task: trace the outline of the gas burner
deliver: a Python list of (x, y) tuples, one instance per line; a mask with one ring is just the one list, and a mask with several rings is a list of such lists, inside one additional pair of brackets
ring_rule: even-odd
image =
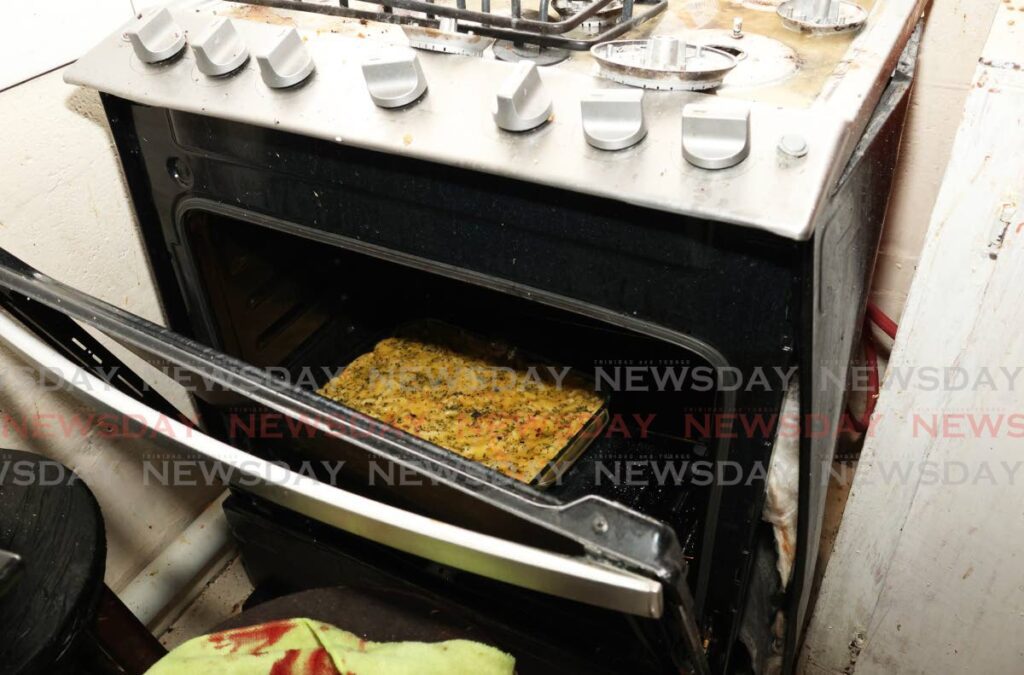
[(851, 0), (788, 0), (779, 6), (777, 12), (786, 28), (794, 31), (816, 35), (831, 35), (858, 31), (866, 22), (868, 15), (866, 10)]
[(626, 40), (603, 43), (592, 48), (591, 53), (599, 66), (599, 76), (613, 81), (646, 89), (700, 91), (713, 89), (721, 85), (724, 78), (737, 65), (738, 59), (732, 54), (718, 47), (681, 42), (675, 37), (662, 36), (643, 40)]
[(431, 51), (472, 56), (479, 56), (493, 43), (495, 39), (472, 34), (472, 32), (460, 33), (458, 29), (458, 20), (450, 17), (441, 17), (437, 28), (417, 25), (403, 25), (402, 27), (411, 47)]
[(569, 50), (551, 47), (546, 47), (529, 43), (515, 43), (511, 41), (500, 41), (495, 43), (493, 50), (496, 58), (500, 60), (514, 63), (525, 60), (532, 61), (539, 66), (550, 66), (566, 60), (570, 54)]
[[(580, 24), (580, 29), (589, 33), (597, 33), (615, 24), (620, 18), (623, 8), (622, 2), (618, 0), (614, 0), (590, 18)], [(592, 2), (589, 0), (553, 0), (553, 6), (562, 18), (569, 18), (584, 10)]]
[[(569, 58), (570, 54), (569, 49), (558, 47), (547, 46), (531, 40), (500, 40), (494, 44), (493, 52), (496, 58), (503, 61), (515, 63), (526, 60), (534, 62), (538, 66), (548, 66), (557, 64)], [(541, 0), (541, 10), (519, 10), (513, 9), (513, 14), (517, 14), (522, 20), (548, 23), (551, 19), (547, 11), (547, 1)], [(584, 5), (593, 5), (592, 0), (588, 0)], [(541, 18), (541, 11), (544, 11), (544, 18)]]

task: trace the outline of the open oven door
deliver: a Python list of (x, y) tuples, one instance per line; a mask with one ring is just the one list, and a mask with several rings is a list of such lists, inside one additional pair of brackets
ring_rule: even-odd
[[(601, 500), (576, 502), (563, 508), (510, 501), (498, 488), (464, 475), (460, 487), (485, 503), (514, 512), (517, 517), (581, 544), (582, 554), (574, 555), (488, 534), (400, 508), (334, 486), (228, 444), (191, 426), (179, 412), (82, 329), (78, 322), (92, 326), (145, 357), (174, 365), (240, 396), (401, 463), (415, 455), (398, 440), (368, 433), (340, 405), (326, 414), (303, 392), (255, 367), (200, 344), (51, 279), (0, 248), (0, 338), (17, 353), (93, 405), (143, 428), (173, 449), (219, 463), (232, 486), (284, 508), (352, 535), (448, 566), (524, 588), (629, 615), (660, 621), (672, 627), (683, 649), (672, 657), (683, 672), (705, 673), (709, 671), (685, 576), (659, 563), (659, 555), (671, 557), (646, 518)], [(579, 521), (590, 527), (595, 517), (637, 534), (601, 548), (581, 539)], [(410, 470), (419, 471), (425, 465), (409, 461)]]

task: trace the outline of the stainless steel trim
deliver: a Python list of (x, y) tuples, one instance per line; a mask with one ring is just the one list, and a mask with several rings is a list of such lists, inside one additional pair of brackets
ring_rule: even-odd
[(142, 425), (177, 448), (196, 453), (231, 468), (236, 482), (244, 480), (245, 489), (274, 503), (363, 538), (466, 571), (536, 591), (634, 615), (660, 619), (663, 612), (662, 583), (593, 561), (557, 554), (468, 530), (377, 502), (315, 480), (232, 447), (166, 416), (117, 390), (64, 358), (4, 312), (0, 312), (0, 336), (11, 348), (87, 398)]

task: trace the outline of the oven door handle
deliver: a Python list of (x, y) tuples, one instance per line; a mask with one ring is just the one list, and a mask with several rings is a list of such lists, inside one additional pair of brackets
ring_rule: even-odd
[(544, 593), (634, 615), (659, 619), (664, 611), (661, 582), (592, 560), (559, 554), (476, 532), (375, 501), (316, 480), (233, 447), (184, 424), (117, 389), (68, 360), (8, 314), (0, 310), (0, 338), (23, 357), (96, 404), (142, 426), (177, 449), (213, 460), (229, 468), (232, 483), (273, 503), (362, 538), (465, 571)]

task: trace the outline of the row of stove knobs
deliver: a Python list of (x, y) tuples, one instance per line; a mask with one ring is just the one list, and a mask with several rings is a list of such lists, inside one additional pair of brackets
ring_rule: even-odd
[[(741, 162), (749, 155), (750, 115), (748, 107), (690, 104), (682, 109), (682, 146), (684, 157), (695, 166), (707, 169), (728, 168)], [(611, 151), (625, 149), (642, 141), (648, 133), (643, 108), (644, 91), (640, 89), (596, 89), (581, 101), (582, 128), (587, 143), (601, 150)], [(510, 132), (530, 131), (546, 123), (553, 115), (553, 101), (545, 88), (536, 65), (530, 61), (519, 61), (511, 75), (499, 84), (492, 112), (497, 127)], [(426, 92), (428, 84), (417, 55), (412, 49), (406, 49), (368, 59), (361, 66), (370, 97), (378, 107), (396, 108), (413, 104)], [(256, 58), (263, 82), (269, 87), (277, 89), (295, 86), (310, 76), (315, 66), (298, 32), (291, 27), (282, 29)], [(207, 77), (226, 77), (239, 71), (249, 58), (248, 49), (230, 20), (221, 17), (205, 33), (191, 42), (197, 67)], [(185, 34), (166, 8), (141, 19), (125, 33), (138, 58), (146, 64), (157, 64), (178, 56), (186, 46)]]

